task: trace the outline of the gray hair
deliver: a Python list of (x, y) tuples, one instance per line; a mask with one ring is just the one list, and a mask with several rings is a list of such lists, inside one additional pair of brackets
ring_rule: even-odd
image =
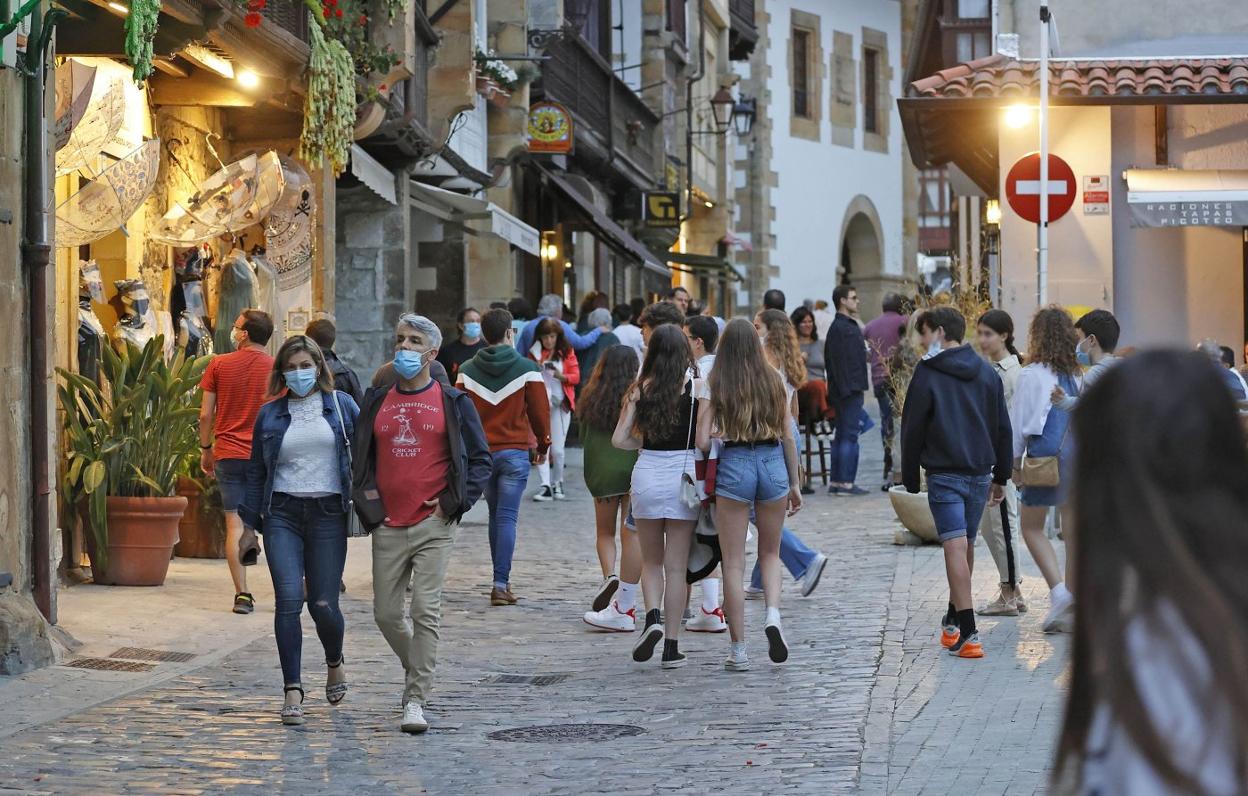
[(442, 340), (442, 334), (438, 326), (428, 318), (414, 313), (403, 313), (398, 319), (396, 326), (396, 331), (401, 328), (407, 327), (423, 334), (431, 340), (431, 348), (440, 348)]
[(538, 315), (549, 317), (558, 318), (562, 316), (563, 301), (561, 296), (552, 293), (544, 295), (540, 300), (537, 309)]
[(612, 322), (612, 316), (610, 311), (605, 308), (598, 308), (590, 312), (588, 316), (588, 323), (591, 328), (596, 328), (604, 326), (611, 326)]
[(1197, 350), (1208, 357), (1218, 365), (1223, 365), (1221, 348), (1218, 342), (1212, 339), (1205, 339), (1197, 345)]

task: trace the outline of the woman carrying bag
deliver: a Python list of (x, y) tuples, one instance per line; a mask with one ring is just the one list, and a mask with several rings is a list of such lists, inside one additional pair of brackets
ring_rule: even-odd
[[(1067, 395), (1079, 395), (1081, 371), (1076, 359), (1077, 336), (1070, 315), (1062, 308), (1050, 307), (1038, 311), (1032, 321), (1029, 332), (1028, 365), (1019, 372), (1010, 411), (1014, 435), (1015, 481), (1020, 487), (1020, 521), (1024, 542), (1050, 588), (1050, 607), (1042, 625), (1045, 632), (1069, 632), (1075, 599), (1065, 584), (1055, 549), (1045, 533), (1045, 521), (1050, 507), (1064, 507), (1070, 489), (1065, 477), (1069, 474), (1073, 443), (1068, 434), (1070, 414), (1050, 403), (1053, 387), (1060, 386)], [(1063, 527), (1069, 531), (1073, 526), (1063, 513)]]
[(580, 382), (580, 368), (575, 352), (567, 340), (561, 322), (547, 317), (539, 323), (535, 332), (535, 341), (528, 355), (541, 366), (551, 405), (551, 446), (546, 461), (537, 465), (542, 487), (532, 498), (536, 501), (565, 500), (563, 478), (566, 440), (575, 406), (575, 388)]
[(342, 654), (345, 625), (339, 606), (339, 588), (345, 564), (350, 505), (351, 479), (349, 439), (353, 433), (359, 409), (351, 397), (333, 390), (333, 377), (316, 342), (302, 335), (289, 338), (276, 353), (269, 391), (278, 397), (261, 406), (254, 428), (252, 452), (248, 467), (248, 492), (239, 509), (246, 522), (263, 534), (275, 593), (275, 633), (284, 680), (285, 702), (280, 715), (284, 724), (302, 725), (304, 691), (301, 678), (302, 608), (306, 602), (321, 641), (327, 662), (326, 701), (335, 706), (345, 697), (348, 688)]
[[(641, 450), (631, 478), (631, 511), (639, 536), (642, 555), (642, 591), (646, 607), (645, 626), (631, 653), (634, 661), (649, 661), (659, 641), (663, 639), (662, 668), (684, 667), (688, 658), (678, 650), (681, 621), (688, 595), (686, 580), (690, 544), (701, 509), (693, 484), (696, 476), (693, 452), (697, 409), (692, 392), (696, 363), (683, 330), (672, 323), (658, 326), (650, 336), (641, 373), (626, 394), (612, 443), (622, 450)], [(660, 627), (660, 602), (664, 623)]]

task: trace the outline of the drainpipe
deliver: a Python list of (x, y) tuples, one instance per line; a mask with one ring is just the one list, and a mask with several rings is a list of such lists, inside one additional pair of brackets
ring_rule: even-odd
[(682, 223), (692, 217), (693, 159), (693, 88), (694, 84), (703, 78), (705, 74), (705, 50), (703, 42), (705, 29), (705, 7), (702, 0), (696, 0), (698, 4), (698, 36), (696, 42), (698, 50), (698, 68), (696, 74), (686, 78), (686, 186), (687, 212), (682, 219)]
[(47, 275), (51, 252), (46, 208), (48, 183), (45, 108), (46, 53), (40, 47), (44, 24), (42, 2), (37, 2), (31, 11), (26, 60), (30, 69), (25, 88), (26, 133), (23, 261), (28, 276), (30, 355), (29, 365), (31, 432), (32, 532), (32, 576), (36, 605), (49, 622), (56, 623), (52, 602), (50, 491), (48, 443), (49, 423), (47, 407), (48, 381)]

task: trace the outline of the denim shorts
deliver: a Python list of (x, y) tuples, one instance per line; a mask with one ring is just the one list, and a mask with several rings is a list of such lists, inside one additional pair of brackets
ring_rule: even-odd
[(975, 540), (989, 496), (991, 475), (966, 475), (947, 473), (929, 473), (927, 480), (929, 506), (933, 515), (939, 539), (942, 542), (964, 537), (972, 544)]
[(721, 449), (717, 463), (714, 495), (744, 503), (768, 503), (785, 497), (789, 490), (788, 474), (782, 447), (778, 442), (753, 446), (744, 445), (725, 446)]
[(215, 461), (215, 477), (219, 487), (222, 498), (223, 507), (224, 511), (237, 511), (239, 505), (246, 496), (248, 459), (220, 459)]

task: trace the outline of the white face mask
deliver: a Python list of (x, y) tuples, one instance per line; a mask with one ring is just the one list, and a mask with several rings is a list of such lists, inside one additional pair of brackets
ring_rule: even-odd
[(928, 346), (927, 352), (924, 356), (925, 359), (929, 359), (941, 353), (943, 349), (943, 340), (938, 336), (934, 336)]

